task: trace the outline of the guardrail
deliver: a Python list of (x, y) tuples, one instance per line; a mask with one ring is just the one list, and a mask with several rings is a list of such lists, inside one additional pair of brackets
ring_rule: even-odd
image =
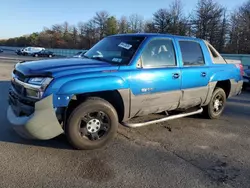
[[(250, 54), (220, 54), (226, 59), (240, 60), (244, 66), (250, 66)], [(52, 51), (55, 55), (68, 57), (72, 56), (78, 52), (82, 50), (78, 49), (61, 49), (50, 48), (46, 49)], [(20, 47), (14, 47), (4, 46), (0, 46), (3, 50), (16, 51), (16, 50), (22, 48)]]
[(249, 68), (250, 64), (250, 53), (249, 55), (247, 54), (220, 54), (226, 59), (240, 60), (244, 66), (248, 66)]

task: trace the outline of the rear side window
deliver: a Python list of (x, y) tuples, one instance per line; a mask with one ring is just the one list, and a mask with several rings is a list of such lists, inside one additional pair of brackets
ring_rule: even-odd
[(213, 46), (206, 41), (205, 42), (206, 44), (210, 53), (212, 59), (214, 64), (226, 64), (226, 61), (225, 60)]
[(214, 50), (209, 44), (208, 46), (209, 50), (211, 53), (213, 57), (213, 58), (217, 58), (218, 56)]
[(205, 64), (204, 59), (203, 53), (201, 47), (199, 43), (191, 41), (180, 41), (179, 44), (181, 49), (183, 64), (185, 66), (192, 66), (203, 65)]

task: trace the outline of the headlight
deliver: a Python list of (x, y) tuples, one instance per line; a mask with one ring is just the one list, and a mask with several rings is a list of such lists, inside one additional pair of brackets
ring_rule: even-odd
[(39, 85), (43, 86), (47, 86), (52, 80), (54, 78), (44, 77), (33, 77), (35, 78), (30, 78), (28, 81), (29, 84)]
[(46, 88), (50, 83), (53, 79), (54, 78), (44, 77), (33, 77), (35, 78), (31, 78), (28, 80), (28, 84), (31, 84), (36, 86), (40, 86), (39, 89), (37, 87), (32, 88), (32, 86), (31, 86), (28, 88), (26, 88), (26, 95), (27, 97), (39, 99), (42, 98), (44, 91)]

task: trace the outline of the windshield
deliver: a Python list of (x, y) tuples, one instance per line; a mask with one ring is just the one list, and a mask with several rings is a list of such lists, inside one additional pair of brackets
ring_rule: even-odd
[(142, 42), (144, 38), (145, 37), (131, 36), (111, 36), (113, 37), (108, 37), (103, 39), (94, 46), (88, 51), (85, 53), (84, 57), (104, 61), (115, 64), (129, 64), (129, 63), (139, 46)]

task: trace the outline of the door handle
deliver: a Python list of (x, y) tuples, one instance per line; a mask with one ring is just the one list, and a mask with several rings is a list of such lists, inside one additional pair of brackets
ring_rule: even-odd
[(202, 72), (201, 75), (202, 77), (206, 77), (206, 72)]
[(180, 74), (178, 73), (173, 73), (173, 77), (174, 79), (178, 79), (180, 76)]

